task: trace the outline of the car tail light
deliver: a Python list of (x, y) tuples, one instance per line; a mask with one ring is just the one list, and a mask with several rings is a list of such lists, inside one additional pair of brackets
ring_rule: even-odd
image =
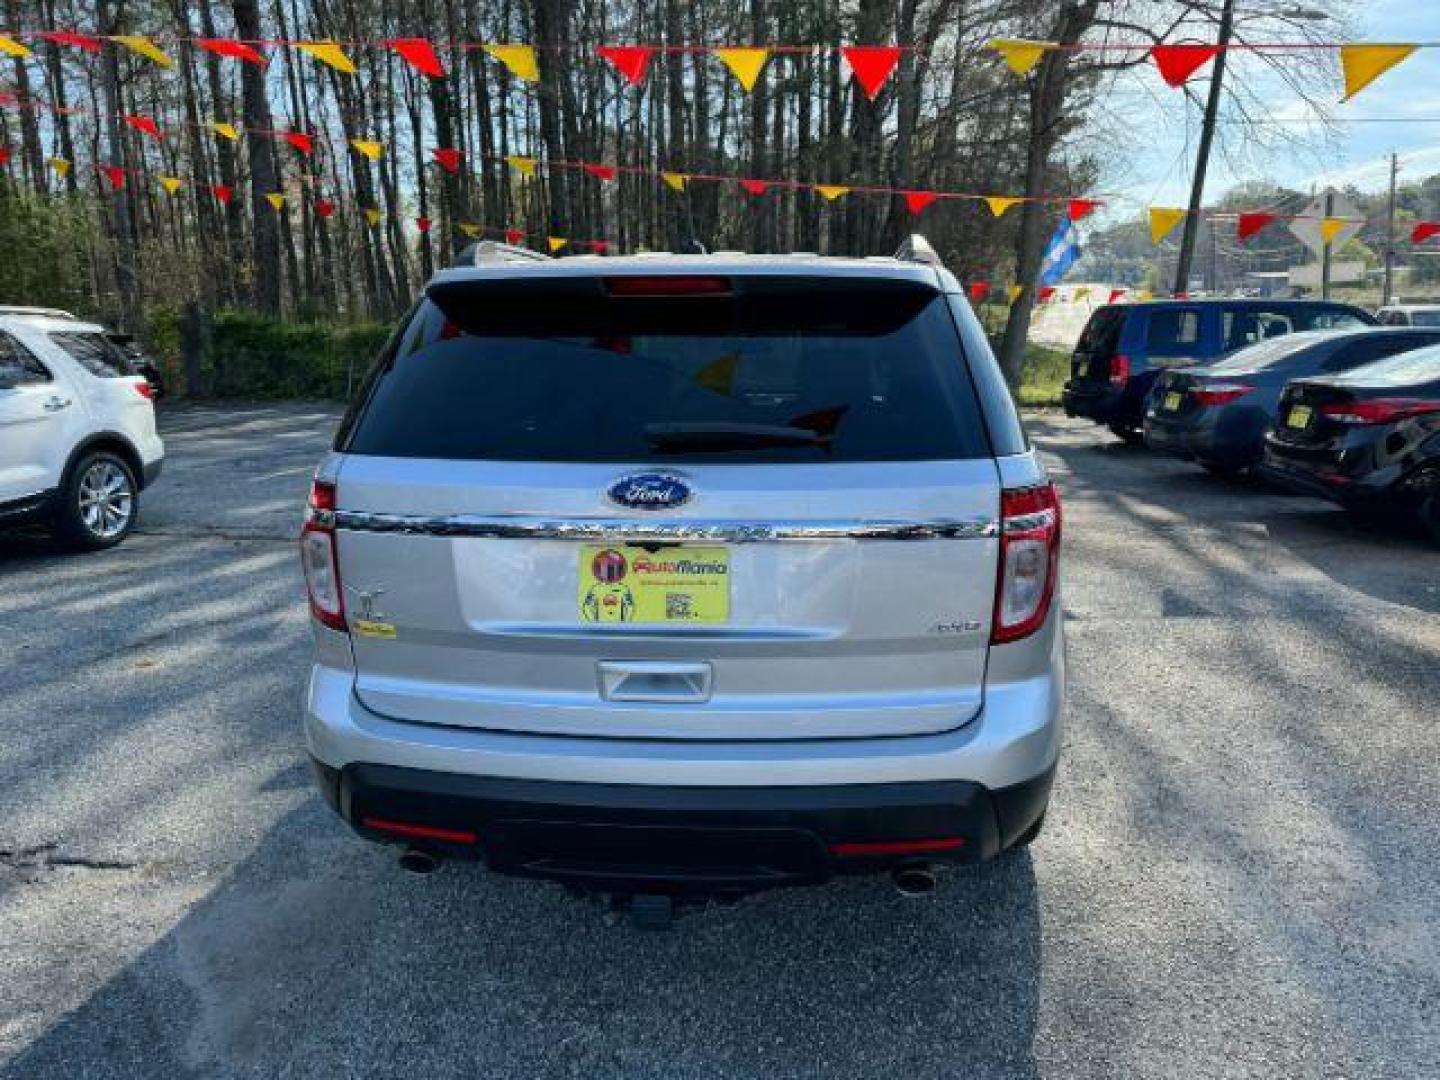
[(451, 829), (406, 822), (363, 816), (360, 823), (364, 827), (398, 836), (416, 839), (425, 839), (458, 844), (478, 844), (478, 834), (468, 830)]
[(878, 841), (842, 842), (830, 845), (832, 853), (841, 857), (874, 857), (917, 855), (961, 849), (964, 844), (964, 837), (939, 837), (930, 839)]
[(1416, 416), (1440, 412), (1440, 401), (1409, 398), (1382, 398), (1363, 401), (1326, 403), (1320, 405), (1318, 411), (1329, 418), (1341, 423), (1363, 425), (1390, 423)]
[(1109, 358), (1108, 376), (1109, 382), (1115, 386), (1122, 386), (1129, 380), (1131, 367), (1129, 356), (1122, 354), (1114, 354)]
[(148, 381), (142, 380), (131, 384), (137, 393), (144, 398), (153, 400), (154, 396), (154, 389)]
[(1061, 529), (1061, 505), (1053, 482), (1040, 486), (1003, 491), (1001, 497), (1001, 526), (999, 572), (991, 638), (992, 645), (1010, 642), (1029, 636), (1045, 622), (1053, 596), (1057, 577)]
[(334, 511), (336, 507), (336, 488), (333, 483), (317, 480), (312, 483), (306, 515), (300, 538), (302, 563), (312, 615), (326, 627), (348, 633), (344, 610), (342, 589), (339, 576), (334, 523)]
[(1213, 383), (1202, 387), (1193, 388), (1190, 392), (1190, 396), (1200, 407), (1215, 407), (1235, 400), (1251, 392), (1253, 387), (1245, 384), (1233, 383)]
[(726, 277), (705, 275), (659, 275), (655, 276), (614, 276), (603, 279), (608, 295), (622, 297), (673, 297), (706, 295), (717, 296), (729, 296), (732, 291), (730, 280)]

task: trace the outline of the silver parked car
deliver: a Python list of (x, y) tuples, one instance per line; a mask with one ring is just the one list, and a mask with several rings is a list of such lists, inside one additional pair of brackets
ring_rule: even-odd
[(839, 873), (892, 871), (903, 890), (928, 890), (936, 864), (979, 861), (1030, 842), (1042, 827), (1061, 740), (1063, 638), (1058, 599), (1060, 509), (1054, 488), (1027, 442), (985, 338), (955, 280), (917, 237), (894, 259), (721, 255), (545, 259), (491, 244), (435, 279), (369, 374), (315, 478), (301, 546), (317, 645), (304, 714), (308, 743), (326, 799), (365, 838), (406, 844), (410, 869), (431, 869), (440, 857), (482, 858), (493, 870), (559, 881), (653, 912), (681, 899), (824, 881)]

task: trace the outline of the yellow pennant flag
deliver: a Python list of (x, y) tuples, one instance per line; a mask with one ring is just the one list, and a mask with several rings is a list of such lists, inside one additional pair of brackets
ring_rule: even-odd
[(481, 227), (472, 223), (460, 223), (459, 227), (464, 234), (471, 239), (478, 239), (482, 233)]
[(1007, 287), (1006, 292), (1007, 298), (1012, 305), (1017, 301), (1023, 292), (1023, 286), (1019, 285), (1012, 285)]
[(1406, 59), (1419, 47), (1414, 44), (1356, 44), (1352, 45), (1342, 45), (1340, 50), (1345, 89), (1343, 101), (1347, 100), (1367, 86), (1382, 74)]
[(381, 157), (384, 148), (383, 143), (375, 141), (352, 139), (349, 144), (359, 153), (370, 160), (377, 160)]
[(180, 189), (183, 184), (182, 178), (171, 176), (162, 176), (158, 179), (162, 187), (168, 195), (173, 196)]
[(848, 186), (838, 185), (816, 185), (815, 190), (827, 200), (832, 202), (848, 194), (851, 190)]
[(1325, 245), (1331, 244), (1337, 235), (1350, 223), (1347, 219), (1334, 217), (1324, 217), (1320, 223), (1320, 233), (1322, 241)]
[(70, 172), (72, 165), (70, 161), (66, 159), (58, 157), (51, 157), (47, 162), (57, 175), (63, 178)]
[(267, 201), (275, 211), (279, 212), (284, 209), (285, 201), (285, 195), (278, 193), (268, 193), (265, 197)]
[(1140, 301), (1147, 301), (1153, 299), (1154, 293), (1150, 290), (1140, 290), (1135, 294), (1135, 298)]
[(165, 68), (173, 68), (173, 60), (159, 48), (155, 44), (150, 38), (142, 35), (118, 35), (111, 39), (122, 44), (131, 51)]
[(718, 57), (738, 80), (746, 92), (751, 91), (767, 61), (769, 54), (768, 50), (761, 48), (721, 48), (713, 50), (714, 55)]
[(1078, 302), (1088, 298), (1091, 290), (1087, 287), (1079, 287), (1074, 292), (1072, 296), (1072, 302)]
[(674, 172), (662, 172), (661, 175), (664, 182), (672, 189), (678, 192), (683, 192), (686, 187), (688, 179), (685, 174)]
[(1175, 208), (1151, 207), (1149, 213), (1150, 231), (1153, 243), (1158, 244), (1165, 238), (1186, 215), (1186, 210)]
[(230, 141), (239, 141), (239, 136), (238, 131), (232, 124), (218, 121), (212, 121), (209, 126), (218, 135)]
[(568, 241), (563, 237), (550, 236), (547, 240), (548, 247), (550, 252), (554, 253), (565, 247)]
[(532, 176), (536, 174), (537, 158), (523, 156), (512, 155), (505, 158), (506, 162), (510, 167), (526, 176)]
[(368, 225), (373, 228), (382, 220), (383, 214), (379, 209), (372, 207), (368, 207), (364, 209), (364, 216)]
[(31, 50), (16, 40), (6, 35), (0, 35), (0, 52), (13, 57), (21, 58), (31, 55)]
[(1021, 202), (1019, 197), (1002, 197), (989, 196), (984, 199), (994, 218), (1001, 218), (1013, 206)]
[(502, 63), (521, 80), (533, 82), (539, 79), (538, 63), (535, 51), (530, 45), (485, 45), (484, 50)]
[(357, 69), (354, 63), (339, 44), (331, 39), (321, 41), (300, 41), (295, 43), (297, 48), (329, 66), (346, 74), (355, 74)]
[(1019, 75), (1025, 75), (1035, 67), (1046, 51), (1055, 47), (1054, 43), (1016, 39), (994, 39), (988, 42), (988, 46), (998, 52), (1012, 71)]

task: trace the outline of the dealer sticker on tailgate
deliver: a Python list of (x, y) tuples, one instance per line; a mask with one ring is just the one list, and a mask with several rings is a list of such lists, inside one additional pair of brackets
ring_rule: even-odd
[(653, 551), (631, 545), (587, 546), (580, 548), (578, 603), (580, 621), (679, 624), (721, 624), (729, 619), (729, 549), (717, 546), (666, 546)]
[(1304, 405), (1295, 405), (1289, 410), (1286, 421), (1287, 425), (1292, 428), (1302, 429), (1308, 426), (1313, 414), (1311, 407)]

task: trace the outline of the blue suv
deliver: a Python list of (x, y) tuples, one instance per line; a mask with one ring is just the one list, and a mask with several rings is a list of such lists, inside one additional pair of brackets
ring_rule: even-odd
[(1213, 300), (1166, 300), (1101, 306), (1093, 312), (1072, 355), (1071, 379), (1064, 385), (1063, 402), (1066, 415), (1086, 417), (1106, 426), (1127, 442), (1141, 442), (1146, 400), (1158, 374), (1168, 369), (1207, 363), (1237, 349), (1295, 331), (1355, 328), (1375, 324), (1375, 318), (1361, 309), (1341, 303), (1299, 300), (1217, 299)]

